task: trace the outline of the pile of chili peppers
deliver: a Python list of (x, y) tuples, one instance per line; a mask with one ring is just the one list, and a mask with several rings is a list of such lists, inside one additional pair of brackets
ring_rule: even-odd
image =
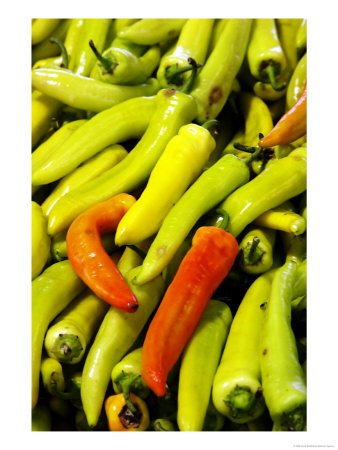
[(32, 431), (305, 431), (306, 427), (306, 272), (307, 167), (306, 114), (307, 83), (306, 68), (306, 19), (120, 19), (32, 19)]

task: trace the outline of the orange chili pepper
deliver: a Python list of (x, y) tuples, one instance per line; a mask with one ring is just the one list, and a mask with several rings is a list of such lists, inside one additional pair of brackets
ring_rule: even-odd
[(172, 282), (169, 286), (157, 311), (148, 329), (143, 346), (142, 359), (142, 378), (150, 389), (158, 396), (165, 396), (167, 375), (178, 359), (199, 321), (201, 316), (213, 293), (226, 276), (231, 268), (238, 253), (238, 244), (234, 236), (220, 228), (211, 226), (198, 228), (193, 238), (192, 246), (184, 257)]
[(306, 118), (307, 108), (307, 87), (305, 82), (305, 87), (302, 95), (294, 106), (285, 114), (282, 117), (271, 131), (259, 141), (259, 146), (266, 148), (267, 147), (272, 147), (278, 145), (288, 144), (298, 139), (306, 134), (306, 130), (307, 122)]
[(69, 228), (66, 238), (68, 257), (74, 271), (91, 290), (100, 298), (116, 308), (129, 312), (135, 312), (138, 307), (137, 299), (113, 261), (104, 249), (101, 240), (101, 235), (110, 232), (115, 231), (120, 220), (130, 207), (135, 203), (136, 199), (131, 195), (122, 193), (104, 202), (99, 203), (91, 207), (75, 219)]

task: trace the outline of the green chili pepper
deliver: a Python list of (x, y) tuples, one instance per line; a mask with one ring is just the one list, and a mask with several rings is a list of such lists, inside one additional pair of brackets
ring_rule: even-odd
[(224, 303), (217, 300), (210, 300), (194, 332), (184, 350), (181, 363), (179, 377), (177, 421), (180, 431), (202, 431), (207, 411), (212, 387), (212, 383), (229, 330), (232, 319), (232, 315), (229, 307)]
[(297, 265), (295, 261), (288, 261), (277, 271), (272, 282), (271, 295), (265, 313), (262, 335), (261, 352), (261, 360), (262, 382), (264, 398), (271, 417), (274, 423), (274, 429), (293, 431), (301, 431), (305, 429), (306, 411), (306, 389), (304, 375), (298, 357), (295, 337), (291, 327), (291, 307), (292, 293), (297, 271)]
[(296, 42), (297, 54), (298, 58), (301, 58), (306, 51), (307, 45), (307, 20), (305, 19), (304, 18), (298, 30), (296, 37)]
[(54, 323), (49, 327), (45, 337), (44, 345), (48, 356), (57, 360), (61, 363), (74, 364), (80, 362), (84, 355), (88, 346), (95, 334), (108, 308), (108, 304), (97, 297), (90, 291), (85, 291), (67, 306)]
[(32, 411), (31, 427), (31, 431), (51, 431), (52, 425), (52, 420), (51, 413), (49, 409), (45, 403), (40, 402)]
[[(50, 150), (51, 156), (46, 158), (45, 161), (39, 161), (39, 165), (34, 162), (33, 166), (32, 181), (32, 185), (48, 184), (61, 178), (75, 170), (79, 165), (110, 145), (117, 144), (134, 138), (136, 139), (141, 137), (145, 131), (154, 112), (156, 100), (155, 97), (138, 97), (126, 101), (96, 115), (87, 121), (83, 129), (75, 134), (68, 140), (64, 139), (64, 145), (59, 145), (59, 141), (56, 143), (58, 147), (56, 152)], [(73, 129), (70, 124), (68, 129)], [(45, 152), (41, 150), (42, 155)], [(37, 164), (38, 168), (34, 169)]]
[(81, 280), (77, 276), (70, 265), (69, 261), (62, 261), (49, 266), (43, 273), (32, 281), (32, 406), (36, 406), (39, 390), (39, 380), (42, 350), (44, 337), (49, 324), (85, 287)]
[(108, 431), (107, 417), (104, 411), (103, 410), (101, 414), (97, 423), (94, 427), (90, 427), (88, 424), (85, 413), (82, 409), (80, 409), (76, 411), (75, 416), (75, 426), (77, 431)]
[(40, 43), (50, 36), (60, 23), (62, 19), (37, 19), (32, 19), (32, 35), (31, 40), (33, 46)]
[(32, 148), (34, 149), (42, 140), (45, 135), (49, 130), (53, 121), (58, 117), (62, 108), (62, 103), (55, 99), (38, 91), (39, 90), (33, 90), (32, 95), (32, 103), (31, 107), (32, 115), (31, 125), (32, 135)]
[(90, 40), (90, 45), (97, 59), (97, 61), (91, 72), (91, 78), (97, 79), (108, 83), (126, 85), (132, 85), (146, 82), (158, 65), (161, 55), (160, 46), (153, 46), (144, 50), (142, 46), (138, 46), (135, 44), (126, 45), (121, 38), (116, 38), (113, 42), (111, 47), (107, 49), (101, 54), (97, 50), (94, 43)]
[(218, 40), (224, 28), (227, 24), (229, 20), (230, 19), (215, 19), (215, 21), (213, 27), (208, 53), (209, 54), (212, 52), (215, 47)]
[(195, 181), (171, 209), (165, 218), (146, 255), (139, 274), (135, 282), (140, 285), (150, 280), (162, 272), (172, 259), (195, 224), (201, 217), (216, 206), (228, 195), (238, 187), (248, 182), (250, 175), (247, 163), (232, 155), (225, 155), (206, 171), (201, 174), (199, 178)]
[(41, 361), (41, 372), (42, 382), (44, 387), (49, 394), (53, 395), (57, 395), (57, 393), (65, 390), (65, 381), (64, 377), (63, 370), (61, 363), (53, 358), (49, 357), (43, 357)]
[(267, 271), (273, 266), (273, 254), (276, 236), (276, 232), (277, 231), (257, 226), (259, 227), (252, 227), (245, 235), (242, 239), (239, 245), (239, 249), (240, 249), (238, 261), (239, 265), (244, 272), (251, 274), (259, 274)]
[(307, 54), (305, 53), (299, 61), (290, 80), (287, 90), (286, 99), (286, 110), (290, 110), (297, 102), (303, 93), (307, 77)]
[(293, 289), (293, 299), (296, 299), (300, 297), (304, 297), (306, 295), (307, 281), (307, 261), (305, 258), (298, 266), (297, 270), (297, 274), (295, 282)]
[(192, 57), (196, 63), (203, 65), (207, 56), (207, 53), (213, 25), (215, 19), (188, 19), (183, 26), (178, 39), (173, 48), (168, 51), (162, 58), (157, 73), (157, 77), (162, 88), (173, 87), (179, 89), (187, 79), (192, 68), (189, 61)]
[(187, 19), (142, 19), (126, 27), (122, 28), (117, 34), (118, 37), (123, 38), (139, 45), (154, 45), (166, 40), (178, 36)]
[[(59, 54), (59, 50), (48, 38), (43, 41), (32, 48), (32, 65), (43, 59), (55, 57)], [(55, 28), (52, 34), (54, 38), (64, 41), (65, 39), (71, 23), (71, 19), (65, 19), (60, 21), (59, 25)]]
[(271, 165), (265, 168), (261, 173), (227, 197), (220, 207), (228, 213), (230, 218), (228, 231), (237, 237), (246, 226), (264, 212), (279, 205), (288, 200), (300, 194), (306, 190), (306, 170), (307, 166), (306, 157), (306, 149), (300, 148), (291, 152), (287, 157), (277, 160)]
[(150, 78), (147, 82), (138, 85), (128, 86), (114, 85), (75, 74), (68, 70), (56, 69), (50, 69), (36, 69), (32, 70), (32, 84), (35, 89), (70, 106), (88, 111), (99, 112), (107, 109), (130, 98), (155, 95), (159, 88), (158, 81), (154, 78)]
[(115, 30), (116, 34), (120, 32), (123, 28), (128, 27), (135, 23), (136, 22), (137, 22), (141, 19), (130, 19), (120, 18), (116, 18), (115, 21)]
[(307, 246), (306, 237), (305, 233), (301, 235), (295, 235), (291, 233), (281, 232), (281, 238), (285, 252), (286, 256), (286, 262), (291, 260), (296, 261), (298, 265), (302, 263), (306, 257), (306, 252)]
[(121, 361), (116, 364), (113, 369), (111, 375), (114, 391), (116, 393), (124, 393), (125, 397), (131, 392), (145, 400), (150, 394), (150, 390), (143, 380), (141, 375), (142, 357), (142, 346), (134, 350), (123, 357)]
[(62, 126), (51, 135), (48, 139), (43, 142), (33, 151), (32, 156), (32, 171), (33, 173), (41, 167), (42, 167), (44, 162), (50, 158), (54, 151), (60, 147), (78, 128), (86, 123), (86, 119), (81, 119), (74, 121), (70, 122)]
[(288, 79), (295, 69), (298, 61), (296, 45), (296, 36), (302, 21), (302, 19), (298, 19), (292, 18), (284, 19), (278, 18), (280, 19), (275, 19), (277, 30), (279, 41), (280, 39), (281, 46), (285, 55), (287, 63)]
[[(99, 51), (102, 51), (104, 46), (110, 23), (110, 19), (79, 19), (82, 20), (81, 26), (77, 28), (78, 33), (74, 33), (77, 38), (75, 42), (76, 47), (72, 64), (72, 71), (76, 74), (84, 77), (88, 77), (95, 63), (96, 59), (89, 45), (89, 40), (94, 40)], [(75, 27), (80, 24), (78, 22)]]
[(215, 47), (197, 76), (191, 94), (197, 100), (198, 109), (197, 122), (201, 124), (208, 120), (216, 118), (224, 106), (231, 91), (233, 83), (244, 58), (249, 36), (252, 19), (229, 19), (229, 23), (224, 28), (220, 35)]
[(85, 184), (113, 167), (121, 161), (129, 153), (120, 144), (113, 144), (92, 157), (69, 174), (62, 178), (41, 206), (45, 215), (48, 216), (50, 210), (62, 196), (76, 188)]
[(253, 22), (252, 32), (247, 50), (247, 58), (250, 71), (254, 78), (261, 81), (269, 81), (272, 87), (276, 90), (284, 89), (285, 85), (279, 85), (276, 80), (276, 77), (283, 72), (287, 65), (286, 57), (278, 37), (275, 19), (254, 19)]
[(141, 185), (146, 181), (155, 165), (171, 138), (176, 135), (181, 126), (190, 122), (196, 116), (196, 105), (194, 99), (190, 96), (174, 90), (161, 90), (156, 97), (156, 109), (152, 116), (146, 131), (137, 144), (121, 162), (114, 167), (85, 185), (63, 196), (55, 206), (49, 215), (48, 233), (53, 235), (68, 227), (76, 216), (90, 206), (98, 202), (103, 201), (119, 193), (132, 191)]
[[(89, 350), (83, 370), (81, 389), (81, 395), (83, 406), (89, 426), (95, 426), (98, 421), (113, 368), (128, 351), (135, 341), (163, 295), (164, 289), (164, 283), (162, 278), (158, 277), (150, 283), (140, 288), (132, 284), (133, 278), (137, 275), (139, 268), (135, 266), (135, 262), (139, 265), (141, 258), (135, 258), (135, 252), (127, 248), (117, 266), (133, 291), (138, 300), (139, 308), (135, 313), (131, 314), (110, 307)], [(125, 259), (130, 260), (130, 252), (132, 256), (129, 264)]]
[(215, 375), (213, 383), (212, 397), (216, 409), (232, 421), (238, 423), (248, 422), (260, 416), (263, 412), (265, 407), (262, 395), (260, 360), (260, 340), (264, 317), (264, 310), (270, 295), (272, 281), (275, 270), (271, 270), (260, 276), (251, 284), (239, 306), (232, 323), (221, 360)]
[(167, 419), (161, 418), (156, 418), (151, 424), (151, 430), (154, 431), (177, 431), (177, 429), (173, 422)]

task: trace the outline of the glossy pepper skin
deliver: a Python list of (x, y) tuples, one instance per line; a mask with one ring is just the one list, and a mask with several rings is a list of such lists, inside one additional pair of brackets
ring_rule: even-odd
[(306, 229), (306, 222), (304, 218), (299, 214), (287, 208), (287, 205), (284, 204), (277, 207), (267, 211), (255, 219), (253, 223), (257, 225), (272, 229), (277, 230), (283, 231), (288, 233), (292, 233), (295, 235), (299, 235), (304, 233)]
[(33, 19), (32, 24), (32, 34), (31, 39), (32, 45), (34, 45), (38, 44), (44, 40), (51, 35), (56, 28), (60, 23), (61, 19), (44, 19), (41, 18), (37, 19)]
[(180, 367), (179, 379), (177, 420), (180, 431), (202, 431), (209, 403), (213, 380), (228, 333), (232, 320), (232, 315), (229, 307), (224, 303), (217, 300), (210, 300), (206, 307), (196, 328), (184, 350)]
[(306, 190), (306, 176), (307, 170), (306, 149), (300, 148), (291, 152), (287, 157), (277, 160), (272, 164), (264, 169), (260, 174), (228, 196), (220, 206), (223, 209), (229, 214), (229, 224), (228, 229), (230, 233), (237, 237), (243, 231), (246, 226), (263, 213), (300, 194)]
[(161, 90), (156, 96), (155, 102), (156, 106), (146, 131), (136, 145), (121, 162), (114, 167), (85, 185), (72, 191), (61, 198), (49, 216), (48, 233), (52, 235), (68, 227), (74, 218), (86, 209), (99, 201), (103, 201), (122, 192), (131, 192), (147, 180), (156, 163), (170, 140), (176, 135), (182, 125), (190, 123), (196, 115), (196, 104), (192, 96), (173, 90)]
[(117, 34), (118, 37), (128, 40), (139, 45), (154, 45), (164, 41), (178, 36), (183, 26), (187, 19), (142, 19), (134, 23), (121, 29)]
[(94, 295), (91, 291), (87, 290), (81, 294), (69, 305), (49, 328), (46, 334), (44, 344), (45, 349), (50, 358), (52, 358), (62, 363), (71, 364), (75, 364), (81, 361), (86, 351), (88, 345), (94, 336), (109, 306), (108, 304)]
[(66, 238), (68, 253), (68, 258), (74, 270), (83, 281), (97, 296), (111, 305), (128, 312), (136, 312), (138, 305), (137, 300), (113, 261), (105, 251), (102, 245), (100, 235), (116, 230), (118, 223), (126, 212), (136, 200), (134, 197), (128, 194), (119, 194), (104, 202), (98, 203), (87, 210), (77, 217), (71, 225), (68, 230)]
[(47, 232), (47, 222), (46, 218), (43, 214), (41, 206), (36, 203), (37, 202), (31, 201), (31, 223), (32, 241), (31, 246), (32, 268), (32, 272), (31, 277), (33, 279), (41, 273), (47, 262), (50, 254), (51, 242), (50, 238)]
[(44, 337), (50, 323), (81, 291), (85, 289), (85, 285), (75, 273), (70, 265), (69, 261), (63, 261), (49, 266), (43, 273), (32, 281), (32, 408), (36, 405), (38, 399), (39, 389), (39, 380), (42, 350)]
[(216, 227), (200, 227), (194, 235), (191, 248), (184, 257), (174, 278), (167, 290), (149, 326), (143, 346), (142, 369), (142, 377), (150, 389), (158, 396), (164, 396), (166, 391), (166, 383), (168, 374), (178, 359), (197, 325), (213, 293), (226, 276), (231, 268), (238, 253), (238, 245), (236, 239), (224, 230)]
[(268, 74), (267, 70), (273, 70), (273, 78), (281, 73), (286, 67), (287, 63), (285, 55), (280, 43), (278, 36), (275, 19), (254, 19), (253, 22), (252, 31), (247, 50), (247, 58), (250, 71), (254, 78), (261, 81), (272, 81)]
[(112, 85), (104, 82), (87, 77), (78, 75), (68, 70), (47, 68), (45, 69), (33, 69), (32, 74), (32, 84), (34, 88), (51, 97), (63, 103), (76, 108), (94, 112), (99, 112), (111, 107), (128, 99), (136, 97), (154, 95), (159, 89), (158, 81), (154, 78), (151, 78), (142, 84), (131, 86)]
[(175, 81), (172, 81), (168, 78), (171, 68), (181, 68), (189, 65), (189, 58), (193, 58), (196, 63), (203, 65), (207, 56), (208, 48), (214, 22), (214, 19), (188, 19), (185, 23), (181, 31), (177, 41), (174, 45), (162, 58), (157, 71), (157, 77), (162, 88), (173, 87), (178, 88), (182, 85), (189, 75), (190, 71), (182, 73)]
[(216, 144), (209, 131), (195, 123), (182, 126), (177, 135), (171, 139), (151, 172), (147, 185), (136, 202), (121, 220), (116, 231), (115, 242), (118, 246), (138, 243), (154, 235), (160, 227), (168, 212), (176, 203), (189, 186), (200, 174)]
[(130, 394), (130, 398), (137, 411), (136, 414), (131, 413), (126, 404), (123, 394), (116, 394), (107, 398), (105, 402), (105, 407), (108, 423), (109, 431), (146, 431), (150, 423), (149, 412), (146, 403), (140, 398), (134, 394)]
[(121, 161), (128, 153), (124, 147), (118, 144), (113, 144), (87, 160), (80, 166), (72, 172), (61, 179), (49, 195), (42, 204), (41, 207), (46, 217), (48, 217), (50, 211), (57, 201), (64, 195), (74, 189), (85, 184), (113, 167)]
[(149, 47), (139, 46), (119, 38), (115, 38), (110, 48), (106, 49), (101, 56), (94, 47), (94, 51), (98, 60), (91, 72), (91, 77), (111, 84), (132, 85), (143, 83), (151, 76), (158, 65), (161, 57), (161, 51), (159, 46), (153, 46)]
[(261, 364), (263, 393), (265, 401), (276, 430), (297, 431), (303, 431), (306, 424), (306, 388), (303, 370), (299, 362), (295, 338), (291, 326), (291, 303), (298, 264), (294, 261), (287, 261), (276, 273), (273, 280), (271, 294), (265, 314), (261, 346)]
[(259, 274), (267, 271), (273, 266), (273, 254), (276, 237), (276, 231), (257, 226), (252, 226), (242, 239), (239, 245), (240, 252), (239, 255), (239, 265), (244, 272), (251, 274)]
[(287, 88), (286, 99), (286, 109), (289, 110), (296, 104), (302, 94), (303, 93), (307, 77), (307, 54), (305, 53), (299, 61), (293, 73)]
[(172, 208), (167, 215), (162, 224), (144, 259), (140, 273), (135, 282), (140, 285), (156, 276), (166, 268), (198, 220), (211, 209), (215, 207), (227, 196), (241, 186), (249, 181), (250, 175), (248, 166), (245, 162), (233, 155), (225, 155), (207, 170), (203, 172), (200, 176), (189, 188)]
[[(48, 39), (46, 39), (40, 43), (35, 45), (32, 49), (32, 65), (41, 60), (48, 58), (56, 57), (59, 53), (59, 48), (53, 43)], [(70, 27), (71, 19), (63, 19), (55, 29), (54, 29), (52, 34), (54, 38), (56, 38), (64, 42), (69, 28)]]
[(164, 291), (164, 283), (162, 277), (158, 277), (150, 283), (141, 287), (133, 286), (132, 281), (139, 271), (138, 266), (142, 260), (133, 250), (127, 248), (118, 263), (118, 267), (136, 296), (138, 300), (139, 307), (137, 311), (132, 314), (110, 307), (102, 322), (94, 340), (90, 348), (84, 364), (81, 388), (81, 398), (89, 426), (95, 426), (99, 419), (107, 389), (110, 381), (113, 368), (129, 350), (134, 343), (161, 299)]
[(110, 19), (80, 19), (82, 23), (75, 23), (75, 28), (78, 26), (74, 33), (74, 55), (72, 63), (72, 71), (76, 74), (84, 77), (88, 77), (95, 63), (96, 59), (88, 43), (90, 39), (94, 40), (99, 51), (102, 51), (104, 46), (110, 23)]
[[(45, 158), (45, 160), (33, 165), (32, 182), (33, 185), (47, 184), (57, 180), (70, 173), (87, 160), (108, 146), (122, 142), (132, 138), (137, 139), (141, 137), (145, 131), (153, 114), (156, 102), (154, 97), (137, 97), (139, 98), (130, 99), (123, 102), (97, 114), (85, 123), (83, 128), (77, 132), (66, 142), (66, 138), (62, 144), (58, 142), (58, 148)], [(67, 125), (67, 127), (73, 129), (76, 121), (71, 125)], [(61, 133), (63, 127), (57, 132)]]
[(33, 151), (32, 156), (31, 162), (32, 170), (32, 177), (34, 177), (35, 171), (42, 167), (45, 161), (50, 160), (52, 155), (71, 135), (74, 132), (81, 126), (86, 123), (86, 119), (81, 119), (70, 122), (62, 126), (51, 135), (48, 139), (43, 142)]
[(225, 104), (231, 91), (234, 80), (239, 70), (245, 55), (246, 49), (248, 43), (252, 19), (229, 19), (229, 23), (225, 26), (216, 43), (215, 47), (197, 76), (192, 90), (191, 95), (196, 99), (198, 107), (198, 113), (196, 120), (200, 124), (217, 117)]
[(288, 144), (302, 137), (306, 134), (307, 124), (307, 86), (305, 82), (304, 91), (295, 105), (288, 111), (282, 117), (271, 131), (258, 142), (261, 147), (272, 147), (277, 145)]
[(59, 114), (62, 107), (62, 103), (55, 99), (36, 90), (33, 90), (32, 95), (31, 113), (32, 117), (31, 125), (32, 139), (32, 148), (34, 149), (41, 141), (43, 137), (48, 131), (51, 125), (52, 119), (56, 118)]
[(245, 294), (233, 319), (222, 356), (213, 381), (212, 397), (214, 405), (219, 412), (235, 423), (246, 423), (260, 416), (263, 412), (265, 407), (262, 395), (260, 360), (260, 344), (261, 332), (264, 320), (264, 309), (269, 298), (271, 290), (271, 285), (275, 269), (258, 277), (251, 285)]

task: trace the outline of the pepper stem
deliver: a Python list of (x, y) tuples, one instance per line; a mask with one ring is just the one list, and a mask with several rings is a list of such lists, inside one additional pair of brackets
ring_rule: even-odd
[(122, 379), (119, 384), (120, 384), (125, 401), (126, 404), (129, 410), (134, 414), (136, 414), (138, 411), (134, 404), (133, 403), (130, 398), (130, 388), (131, 384), (130, 380), (124, 383)]
[(216, 138), (217, 134), (218, 136), (219, 128), (219, 121), (214, 119), (206, 121), (203, 125), (202, 123), (202, 127), (209, 131), (212, 136), (212, 137)]
[(171, 84), (180, 85), (182, 82), (180, 78), (180, 75), (188, 71), (192, 71), (194, 70), (196, 66), (201, 68), (201, 64), (197, 64), (192, 58), (188, 58), (188, 63), (190, 64), (183, 66), (179, 66), (176, 64), (169, 67), (166, 70), (165, 76), (168, 83)]
[(225, 402), (230, 409), (231, 410), (231, 414), (234, 419), (249, 416), (253, 416), (255, 411), (261, 407), (262, 402), (262, 398), (256, 394), (252, 392), (249, 388), (244, 387), (236, 386), (231, 392), (228, 396)]
[(263, 253), (263, 252), (258, 246), (260, 242), (260, 240), (256, 235), (251, 242), (251, 245), (249, 245), (244, 249), (243, 250), (243, 259), (245, 264), (250, 265), (255, 264), (262, 257)]
[(63, 42), (58, 39), (54, 37), (50, 37), (50, 42), (56, 44), (60, 48), (62, 61), (61, 67), (68, 69), (69, 61), (67, 50)]
[(188, 63), (192, 66), (191, 70), (191, 74), (190, 76), (183, 85), (180, 91), (186, 94), (189, 94), (191, 90), (195, 80), (197, 73), (197, 69), (201, 67), (202, 65), (198, 63), (192, 58), (188, 58)]
[(282, 90), (286, 87), (286, 83), (285, 82), (281, 83), (278, 83), (276, 79), (277, 65), (274, 61), (270, 61), (264, 70), (264, 71), (268, 77), (270, 83), (272, 88), (277, 91), (281, 91)]
[(106, 72), (110, 72), (113, 66), (113, 61), (109, 58), (105, 57), (99, 53), (93, 41), (91, 40), (89, 40), (89, 45), (92, 50), (94, 53), (98, 61), (99, 61)]

